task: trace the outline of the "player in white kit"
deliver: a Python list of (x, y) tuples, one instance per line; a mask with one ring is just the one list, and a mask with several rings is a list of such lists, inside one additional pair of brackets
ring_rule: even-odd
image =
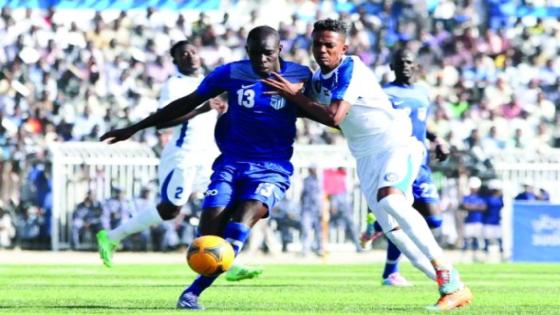
[(416, 177), (425, 152), (420, 143), (412, 137), (412, 127), (407, 112), (394, 109), (387, 96), (379, 85), (374, 75), (358, 57), (344, 55), (347, 49), (346, 40), (347, 27), (340, 21), (326, 19), (315, 23), (313, 33), (313, 51), (314, 57), (320, 68), (305, 89), (306, 95), (301, 94), (300, 89), (277, 74), (274, 79), (268, 79), (264, 82), (274, 88), (286, 98), (294, 102), (305, 112), (319, 119), (326, 125), (339, 127), (346, 138), (351, 152), (357, 161), (357, 170), (361, 187), (369, 206), (374, 212), (385, 233), (411, 261), (413, 264), (438, 283), (440, 295), (438, 302), (429, 308), (436, 310), (447, 310), (463, 306), (471, 302), (472, 295), (469, 289), (461, 282), (457, 271), (444, 256), (424, 219), (412, 206), (412, 183)]
[[(101, 230), (97, 235), (98, 247), (102, 261), (108, 267), (112, 267), (112, 257), (119, 245), (120, 241), (130, 235), (144, 230), (150, 227), (175, 218), (187, 202), (192, 192), (204, 192), (209, 184), (209, 179), (212, 172), (211, 165), (219, 152), (214, 140), (214, 129), (219, 111), (225, 110), (225, 102), (215, 99), (184, 116), (159, 126), (158, 129), (173, 127), (173, 135), (162, 152), (158, 173), (159, 177), (160, 201), (157, 207), (140, 212), (121, 225), (109, 231)], [(178, 71), (168, 79), (162, 88), (159, 106), (163, 106), (174, 100), (190, 93), (196, 89), (204, 77), (201, 72), (200, 59), (196, 48), (186, 40), (178, 42), (171, 47), (170, 52)], [(217, 110), (208, 112), (211, 107)]]

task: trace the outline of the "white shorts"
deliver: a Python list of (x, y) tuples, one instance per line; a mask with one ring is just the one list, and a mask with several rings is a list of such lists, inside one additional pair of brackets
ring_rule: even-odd
[(482, 237), (482, 223), (476, 222), (478, 223), (465, 223), (464, 226), (464, 237), (467, 238), (478, 238)]
[(172, 154), (166, 154), (163, 152), (158, 170), (160, 194), (161, 201), (165, 202), (169, 202), (176, 206), (184, 206), (187, 202), (192, 192), (204, 192), (207, 188), (210, 182), (210, 177), (212, 173), (212, 168), (213, 158), (208, 158), (203, 161), (198, 160), (189, 161), (187, 154), (180, 152), (175, 152)]
[(482, 230), (482, 234), (485, 239), (489, 239), (493, 240), (497, 239), (502, 238), (502, 229), (500, 225), (498, 225), (484, 224)]
[(385, 232), (389, 231), (398, 226), (397, 221), (378, 206), (377, 196), (379, 188), (388, 187), (394, 187), (401, 190), (411, 205), (413, 205), (412, 184), (417, 176), (422, 161), (425, 156), (425, 150), (421, 143), (410, 137), (410, 142), (394, 148), (388, 151), (379, 154), (361, 158), (357, 160), (357, 172), (361, 189), (366, 199), (368, 205), (373, 212)]

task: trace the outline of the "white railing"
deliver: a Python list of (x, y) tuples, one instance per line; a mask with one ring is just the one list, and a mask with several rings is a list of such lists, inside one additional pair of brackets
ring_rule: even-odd
[(92, 191), (97, 200), (104, 200), (110, 196), (112, 187), (117, 185), (126, 191), (127, 195), (131, 197), (138, 194), (142, 186), (155, 179), (158, 160), (154, 153), (149, 147), (135, 143), (128, 143), (109, 145), (102, 143), (66, 142), (52, 144), (49, 148), (52, 160), (52, 169), (53, 205), (51, 221), (51, 245), (53, 250), (69, 248), (72, 223), (72, 214), (77, 204), (84, 200), (87, 191)]
[[(157, 180), (157, 171), (158, 159), (149, 146), (133, 143), (110, 145), (99, 143), (70, 143), (55, 143), (49, 147), (52, 158), (53, 190), (52, 235), (52, 249), (56, 250), (68, 248), (71, 232), (72, 214), (77, 204), (83, 200), (88, 189), (93, 191), (98, 201), (109, 198), (112, 186), (117, 185), (124, 189), (129, 197), (137, 195), (143, 185)], [(503, 212), (504, 242), (507, 248), (511, 248), (511, 201), (519, 191), (523, 182), (530, 181), (548, 190), (557, 202), (560, 197), (560, 150), (551, 151), (546, 155), (538, 155), (520, 151), (505, 152), (493, 161), (498, 176), (504, 184), (504, 198), (506, 206)], [(298, 200), (301, 192), (303, 179), (306, 175), (308, 167), (314, 166), (320, 169), (342, 167), (348, 168), (347, 185), (354, 188), (352, 195), (355, 222), (363, 223), (367, 206), (363, 197), (357, 186), (358, 182), (355, 170), (355, 162), (345, 145), (296, 145), (293, 160), (295, 168), (291, 189), (287, 193), (288, 197)], [(447, 182), (456, 184), (457, 180), (448, 180)]]
[(527, 183), (534, 185), (536, 189), (541, 188), (545, 189), (550, 193), (551, 201), (556, 202), (560, 202), (560, 150), (552, 150), (545, 153), (529, 152), (518, 150), (512, 151), (504, 151), (494, 162), (497, 175), (502, 182), (503, 186), (504, 200), (504, 208), (502, 212), (503, 239), (505, 249), (511, 250), (513, 241), (512, 202), (515, 197), (521, 190), (522, 184)]

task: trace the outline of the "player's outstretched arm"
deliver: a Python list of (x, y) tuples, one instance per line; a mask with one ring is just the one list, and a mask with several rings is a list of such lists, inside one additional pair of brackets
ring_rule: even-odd
[(175, 126), (183, 123), (199, 115), (207, 112), (213, 109), (217, 111), (220, 114), (224, 113), (227, 108), (227, 103), (218, 97), (211, 99), (207, 102), (186, 114), (182, 116), (166, 122), (156, 125), (156, 129), (163, 129)]
[(124, 128), (112, 130), (104, 134), (100, 138), (101, 141), (108, 140), (110, 144), (126, 140), (139, 131), (147, 128), (152, 127), (185, 115), (195, 109), (200, 104), (206, 101), (206, 99), (202, 98), (194, 92), (186, 96), (173, 101), (160, 110), (137, 123), (131, 125)]
[[(273, 88), (284, 97), (293, 102), (304, 112), (314, 120), (331, 127), (337, 127), (344, 118), (349, 110), (350, 104), (344, 101), (334, 101), (328, 106), (314, 101), (301, 93), (301, 83), (291, 83), (280, 75), (272, 72), (273, 78), (268, 78), (263, 80), (264, 83)], [(265, 92), (265, 94), (273, 94), (269, 92)]]

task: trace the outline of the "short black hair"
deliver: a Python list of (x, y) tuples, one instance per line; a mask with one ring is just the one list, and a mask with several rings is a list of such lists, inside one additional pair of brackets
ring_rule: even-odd
[(336, 20), (328, 18), (327, 19), (319, 20), (318, 21), (314, 23), (313, 33), (315, 33), (321, 31), (330, 31), (338, 33), (347, 36), (348, 31), (348, 27), (346, 23), (340, 20)]
[(280, 38), (279, 34), (277, 30), (271, 27), (266, 25), (261, 25), (263, 26), (258, 26), (251, 29), (247, 36), (247, 41), (255, 40), (256, 38), (268, 36), (274, 36), (279, 42)]
[(170, 49), (170, 54), (173, 59), (174, 57), (174, 56), (178, 49), (183, 46), (188, 45), (191, 43), (187, 40), (181, 40), (172, 45), (172, 46)]
[(414, 56), (414, 54), (411, 49), (407, 48), (399, 48), (393, 52), (392, 56), (392, 60), (396, 60), (397, 58), (401, 58), (406, 55), (409, 54)]

